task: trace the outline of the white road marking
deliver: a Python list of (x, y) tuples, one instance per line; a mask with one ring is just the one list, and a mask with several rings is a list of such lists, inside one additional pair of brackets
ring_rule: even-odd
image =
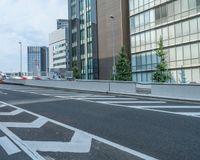
[(112, 97), (111, 98), (105, 97), (87, 97), (89, 98), (85, 97), (87, 98), (78, 98), (79, 100), (83, 99), (94, 100), (138, 100), (135, 98), (126, 98)]
[(38, 118), (34, 121), (30, 123), (26, 123), (14, 122), (1, 122), (2, 125), (6, 127), (19, 128), (40, 128), (48, 122), (48, 120), (46, 118), (40, 117)]
[(43, 157), (47, 160), (55, 160), (55, 159), (49, 156), (45, 156)]
[(109, 103), (116, 104), (114, 103), (119, 104), (163, 104), (167, 102), (157, 101), (95, 101), (98, 103), (105, 103), (105, 104)]
[(43, 94), (41, 95), (47, 96), (51, 95), (49, 94)]
[(0, 91), (0, 94), (7, 95), (9, 93), (7, 93)]
[(4, 137), (0, 137), (0, 146), (2, 146), (4, 150), (5, 150), (8, 155), (16, 154), (17, 153), (21, 152), (21, 150), (13, 143), (12, 142), (12, 141), (5, 136)]
[[(150, 108), (147, 108), (143, 106), (135, 106), (127, 105), (119, 104), (105, 103), (101, 103), (103, 104), (107, 104), (109, 106), (120, 107), (125, 108), (138, 109), (146, 111), (157, 112), (171, 114), (175, 115), (188, 116), (198, 118), (200, 118), (200, 115), (187, 115), (177, 113), (179, 112), (164, 111), (166, 110), (153, 109), (153, 108), (151, 105)], [(82, 101), (93, 103), (98, 103), (100, 102), (94, 101), (83, 99), (79, 100)]]
[(36, 152), (32, 150), (31, 149), (28, 145), (25, 145), (27, 144), (22, 141), (24, 140), (22, 140), (7, 128), (0, 123), (0, 130), (6, 134), (14, 143), (18, 145), (20, 149), (24, 151), (28, 156), (34, 160), (46, 160)]
[(95, 98), (116, 98), (116, 96), (106, 95), (96, 95), (92, 94), (88, 97)]
[[(63, 127), (73, 131), (76, 133), (80, 133), (81, 134), (86, 135), (92, 139), (94, 139), (101, 142), (118, 149), (120, 150), (136, 156), (143, 159), (153, 160), (157, 160), (157, 159), (142, 153), (126, 147), (116, 143), (110, 141), (100, 137), (94, 135), (78, 129), (73, 127), (56, 121), (49, 118), (47, 118), (38, 114), (28, 111), (29, 110), (21, 109), (25, 112), (33, 115), (39, 117), (48, 119), (48, 121)], [(25, 151), (29, 156), (33, 156), (33, 155), (37, 158), (32, 158), (35, 160), (44, 160), (44, 158), (42, 157), (37, 157), (35, 156), (40, 156), (38, 153), (33, 150), (23, 141), (17, 137), (12, 132), (2, 125), (0, 123), (0, 129), (10, 137), (14, 142), (19, 142), (17, 143), (16, 143), (21, 149), (22, 147), (24, 152)], [(2, 102), (3, 103), (14, 108), (18, 109), (20, 108), (13, 105)], [(17, 144), (19, 143), (19, 145)]]
[(75, 96), (56, 96), (54, 97), (61, 98), (73, 99), (80, 98), (85, 98), (90, 96), (84, 95), (77, 95)]
[(200, 106), (139, 106), (137, 107), (146, 108), (159, 109), (198, 109), (199, 108), (200, 110)]
[(90, 151), (92, 141), (91, 137), (87, 135), (76, 131), (70, 142), (56, 142), (50, 141), (46, 142), (42, 141), (25, 141), (26, 144), (31, 147), (34, 151), (51, 152), (61, 152), (78, 153), (89, 153)]
[(0, 108), (2, 108), (6, 106), (7, 105), (4, 104), (0, 105)]
[(192, 115), (190, 116), (196, 116), (200, 115), (200, 112), (177, 112), (178, 114), (185, 115), (190, 115), (188, 116)]
[(9, 112), (0, 112), (0, 116), (14, 116), (23, 112), (23, 110), (21, 109), (16, 109), (16, 110)]

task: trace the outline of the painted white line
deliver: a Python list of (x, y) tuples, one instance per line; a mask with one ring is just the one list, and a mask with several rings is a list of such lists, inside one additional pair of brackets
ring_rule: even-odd
[[(187, 116), (198, 118), (200, 118), (200, 116), (198, 115), (186, 115), (180, 114), (176, 112), (167, 111), (163, 110), (155, 109), (151, 109), (153, 108), (151, 105), (151, 108), (146, 108), (144, 107), (143, 109), (143, 106), (134, 106), (119, 104), (103, 103), (101, 104), (105, 104), (112, 107), (119, 107), (126, 108), (137, 109), (146, 111), (155, 112), (170, 114), (176, 115)], [(83, 99), (79, 101), (83, 101), (93, 103), (99, 103), (95, 101), (92, 101)]]
[(200, 112), (175, 112), (178, 114), (192, 116), (196, 116), (200, 115)]
[(200, 106), (139, 106), (137, 107), (146, 108), (159, 109), (163, 109), (161, 108), (166, 109), (198, 109), (199, 108), (200, 110)]
[[(100, 137), (94, 135), (81, 130), (65, 124), (58, 122), (54, 120), (40, 115), (23, 109), (26, 112), (35, 116), (40, 117), (47, 118), (49, 122), (51, 122), (58, 125), (71, 130), (75, 132), (76, 132), (87, 135), (88, 136), (91, 138), (106, 144), (113, 147), (130, 154), (137, 156), (139, 158), (145, 159), (148, 160), (157, 160), (157, 159), (142, 153), (129, 148), (116, 143), (110, 141)], [(8, 104), (4, 102), (1, 103), (3, 103), (14, 108), (19, 109), (19, 107), (13, 106), (15, 105)], [(26, 147), (27, 145), (22, 142)], [(2, 128), (1, 126), (3, 125), (1, 125), (0, 128)], [(8, 131), (7, 134), (9, 134)], [(13, 134), (12, 131), (11, 134)], [(30, 151), (32, 151), (31, 148)]]
[(18, 137), (12, 132), (0, 123), (0, 130), (6, 134), (19, 148), (25, 152), (28, 156), (34, 160), (46, 160), (36, 152), (32, 150), (31, 149), (30, 147), (25, 144), (27, 143), (25, 143)]
[(44, 156), (45, 160), (55, 160), (55, 159), (49, 156)]
[(41, 94), (44, 96), (49, 96), (51, 94)]
[(105, 104), (109, 103), (116, 104), (114, 103), (119, 104), (163, 104), (167, 102), (157, 101), (95, 101), (98, 103), (105, 103)]
[(89, 97), (93, 98), (97, 97), (95, 98), (105, 98), (103, 97), (108, 98), (116, 98), (116, 96), (106, 95), (92, 95)]
[(37, 94), (39, 93), (33, 92), (24, 92), (26, 93)]
[(46, 118), (40, 117), (34, 121), (30, 123), (26, 123), (12, 122), (1, 122), (2, 125), (6, 127), (15, 128), (40, 128), (48, 122), (48, 120)]
[(88, 97), (84, 98), (78, 98), (79, 100), (83, 99), (94, 100), (120, 100), (118, 101), (123, 100), (138, 100), (135, 98), (123, 98), (115, 97), (111, 98), (105, 97), (91, 97), (87, 98)]
[(6, 106), (7, 105), (4, 104), (0, 105), (0, 108), (2, 108)]
[(75, 96), (56, 96), (54, 97), (61, 98), (74, 99), (82, 98), (86, 98), (90, 96), (81, 95), (77, 95)]
[(0, 94), (7, 95), (9, 93), (7, 93), (0, 91)]
[(23, 112), (23, 110), (21, 109), (17, 109), (11, 112), (0, 112), (0, 116), (14, 116)]
[(79, 132), (75, 132), (75, 133), (70, 142), (63, 142), (39, 141), (26, 141), (24, 142), (34, 150), (36, 151), (49, 152), (61, 152), (78, 153), (86, 153), (90, 152), (91, 145), (92, 141), (91, 137), (85, 134)]
[(10, 139), (8, 139), (5, 135), (4, 137), (0, 137), (0, 146), (2, 146), (4, 150), (5, 150), (8, 155), (16, 154), (17, 153), (21, 152), (21, 150), (13, 143), (12, 143)]

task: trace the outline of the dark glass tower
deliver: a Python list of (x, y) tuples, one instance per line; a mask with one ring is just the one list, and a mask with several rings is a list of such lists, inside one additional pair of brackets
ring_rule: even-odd
[(34, 76), (41, 76), (46, 75), (49, 69), (49, 51), (47, 47), (32, 46), (28, 46), (27, 48), (27, 52), (28, 68), (28, 72)]
[(78, 67), (81, 73), (81, 78), (84, 79), (97, 79), (99, 78), (98, 69), (98, 64), (97, 43), (97, 35), (96, 4), (96, 0), (68, 0), (69, 22), (69, 46), (70, 62), (71, 62), (70, 66), (72, 67), (73, 62), (77, 62)]

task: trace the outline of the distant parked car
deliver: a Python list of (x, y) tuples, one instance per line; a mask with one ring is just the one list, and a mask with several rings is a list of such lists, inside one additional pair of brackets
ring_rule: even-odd
[(38, 76), (36, 76), (32, 79), (37, 80), (42, 80), (42, 78)]

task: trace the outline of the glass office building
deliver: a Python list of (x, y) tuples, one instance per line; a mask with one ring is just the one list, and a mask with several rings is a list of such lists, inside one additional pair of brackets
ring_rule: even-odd
[(81, 78), (84, 79), (98, 79), (98, 66), (97, 45), (97, 32), (96, 11), (96, 0), (68, 0), (69, 24), (69, 50), (71, 66), (72, 66), (73, 62), (77, 62), (79, 69), (81, 72)]
[(155, 70), (157, 63), (159, 63), (159, 58), (156, 56), (155, 51), (158, 46), (158, 41), (162, 35), (166, 54), (166, 58), (168, 63), (168, 67), (173, 77), (172, 82), (179, 83), (200, 82), (200, 13), (200, 0), (129, 0), (130, 35), (131, 48), (132, 60), (132, 72), (134, 81), (143, 82), (152, 82), (152, 76)]
[(37, 76), (46, 76), (47, 73), (49, 69), (49, 52), (47, 47), (30, 46), (28, 46), (27, 49), (28, 71), (30, 75)]

